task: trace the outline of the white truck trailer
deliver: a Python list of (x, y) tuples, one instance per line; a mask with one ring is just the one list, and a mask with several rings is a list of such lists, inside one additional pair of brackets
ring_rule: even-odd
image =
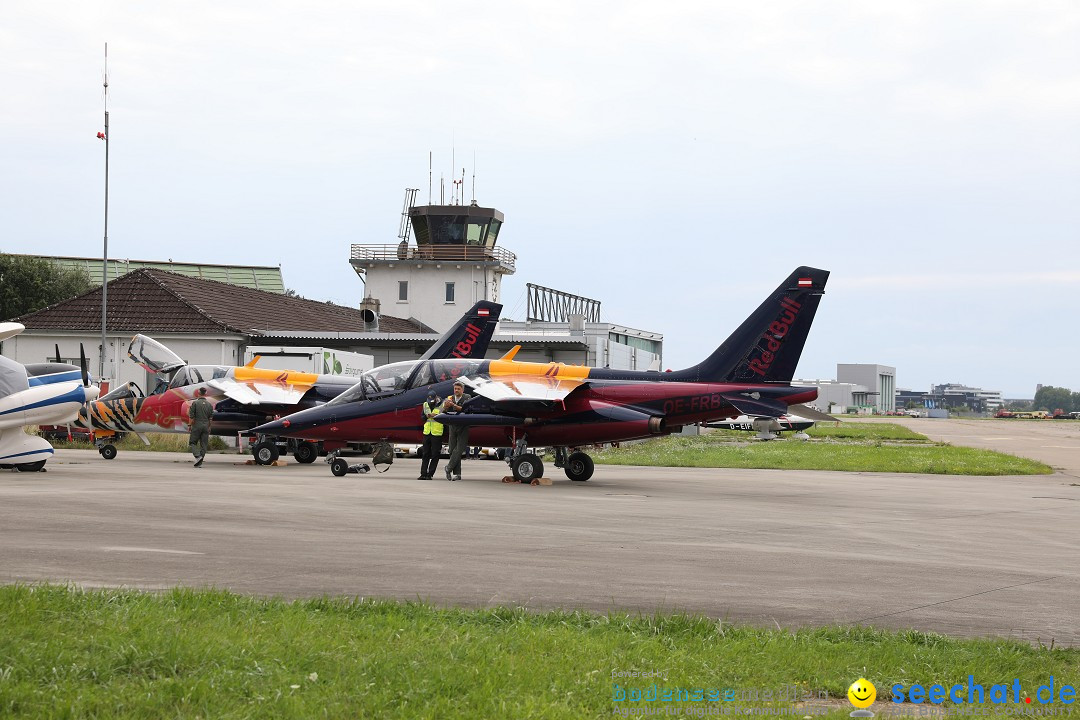
[(358, 377), (361, 373), (374, 368), (374, 360), (373, 356), (330, 348), (315, 347), (263, 346), (248, 346), (245, 351), (245, 364), (250, 362), (256, 355), (261, 356), (256, 367), (263, 368), (308, 372), (322, 374)]

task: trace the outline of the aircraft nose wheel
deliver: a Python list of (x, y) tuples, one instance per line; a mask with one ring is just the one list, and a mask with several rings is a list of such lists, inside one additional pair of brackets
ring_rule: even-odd
[(341, 477), (348, 473), (349, 465), (348, 461), (344, 458), (338, 457), (333, 460), (331, 464), (331, 470), (334, 476)]
[(582, 452), (573, 452), (567, 459), (564, 469), (565, 474), (570, 480), (581, 482), (586, 481), (593, 475), (594, 469), (594, 462), (590, 456)]
[(544, 471), (543, 464), (538, 456), (532, 453), (522, 453), (513, 458), (510, 463), (510, 467), (514, 478), (520, 482), (527, 483), (532, 481), (533, 479), (542, 477)]
[(318, 450), (315, 445), (306, 441), (297, 443), (293, 457), (300, 463), (305, 464), (313, 463), (318, 458)]
[(111, 444), (104, 444), (99, 450), (100, 455), (106, 460), (110, 460), (114, 459), (117, 455), (117, 450), (115, 446)]

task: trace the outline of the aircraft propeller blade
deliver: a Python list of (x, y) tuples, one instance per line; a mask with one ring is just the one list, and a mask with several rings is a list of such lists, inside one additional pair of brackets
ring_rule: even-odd
[(55, 362), (59, 364), (62, 363), (62, 362), (59, 349), (58, 344), (54, 344), (55, 352)]
[(83, 386), (88, 388), (90, 384), (89, 377), (88, 366), (83, 344), (80, 342), (80, 364)]

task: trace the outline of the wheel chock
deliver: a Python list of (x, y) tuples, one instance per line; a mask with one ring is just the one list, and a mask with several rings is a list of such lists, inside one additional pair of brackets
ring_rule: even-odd
[[(533, 478), (528, 484), (532, 486), (536, 486), (541, 485), (548, 486), (552, 485), (552, 480), (549, 478), (544, 477), (540, 478)], [(512, 476), (504, 476), (502, 479), (502, 483), (507, 484), (523, 484)]]

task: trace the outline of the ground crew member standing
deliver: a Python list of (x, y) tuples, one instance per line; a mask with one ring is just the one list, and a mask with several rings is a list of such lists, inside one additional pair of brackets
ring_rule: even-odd
[(192, 454), (196, 457), (195, 467), (201, 467), (208, 449), (210, 421), (214, 411), (212, 404), (205, 398), (206, 388), (200, 388), (197, 392), (198, 396), (189, 406), (188, 414), (191, 421), (190, 428), (189, 443)]
[[(447, 480), (460, 480), (461, 476), (460, 465), (462, 456), (467, 452), (469, 428), (465, 425), (451, 424), (449, 432), (449, 449), (450, 457), (445, 471)], [(447, 398), (443, 405), (444, 411), (451, 411), (460, 412), (466, 403), (471, 400), (471, 396), (464, 393), (464, 384), (457, 380), (453, 385), (453, 395)]]
[(435, 392), (429, 392), (427, 400), (422, 406), (422, 415), (424, 419), (423, 432), (424, 437), (420, 452), (422, 461), (419, 480), (431, 480), (437, 467), (442, 451), (444, 426), (434, 418), (442, 411), (438, 396)]

